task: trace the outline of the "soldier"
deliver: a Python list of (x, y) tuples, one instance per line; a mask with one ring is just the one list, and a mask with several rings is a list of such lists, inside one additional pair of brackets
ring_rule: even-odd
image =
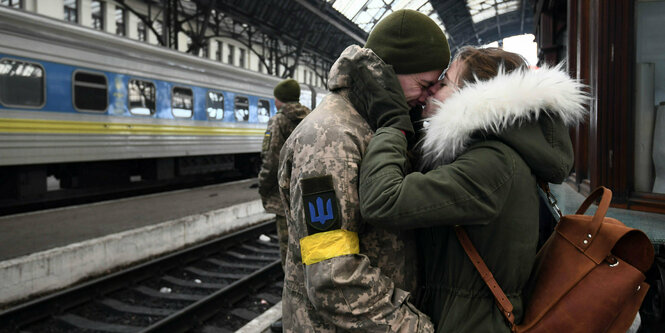
[(284, 268), (288, 241), (288, 232), (282, 204), (277, 183), (277, 173), (279, 165), (279, 156), (282, 146), (293, 130), (311, 110), (299, 103), (300, 95), (300, 88), (298, 82), (293, 79), (286, 79), (279, 83), (274, 89), (275, 105), (278, 110), (276, 114), (269, 120), (263, 142), (261, 155), (262, 159), (262, 165), (259, 175), (259, 191), (265, 211), (276, 215), (277, 232), (279, 237), (280, 257)]
[(434, 330), (429, 319), (409, 302), (410, 292), (416, 288), (415, 246), (412, 234), (392, 231), (365, 224), (360, 217), (358, 193), (358, 174), (361, 161), (374, 130), (369, 124), (376, 123), (368, 119), (367, 106), (375, 103), (356, 74), (360, 68), (372, 73), (379, 82), (387, 83), (384, 79), (397, 77), (407, 102), (411, 107), (423, 105), (428, 96), (437, 90), (439, 76), (448, 64), (450, 53), (446, 38), (440, 27), (426, 15), (410, 10), (399, 10), (387, 16), (371, 32), (364, 48), (355, 45), (347, 48), (332, 67), (327, 84), (332, 93), (297, 127), (282, 149), (278, 179), (289, 230), (289, 248), (287, 255), (283, 295), (283, 323), (285, 332), (333, 332), (349, 330), (372, 332), (430, 332)]

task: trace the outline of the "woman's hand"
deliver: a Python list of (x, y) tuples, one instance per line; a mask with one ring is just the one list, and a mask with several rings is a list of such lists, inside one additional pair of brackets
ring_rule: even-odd
[(353, 71), (354, 89), (350, 93), (350, 98), (355, 107), (366, 114), (369, 125), (375, 130), (382, 127), (392, 127), (402, 130), (409, 140), (414, 134), (414, 131), (409, 114), (410, 109), (396, 75), (390, 66), (390, 73), (385, 73), (380, 77), (386, 81), (382, 85), (378, 80), (377, 75), (372, 73), (366, 66), (358, 65)]

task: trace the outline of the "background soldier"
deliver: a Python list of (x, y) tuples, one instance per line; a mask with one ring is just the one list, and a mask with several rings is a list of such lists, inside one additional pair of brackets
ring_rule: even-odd
[(347, 330), (379, 332), (432, 332), (433, 328), (429, 318), (409, 303), (410, 292), (416, 288), (416, 249), (412, 234), (395, 232), (365, 224), (360, 217), (358, 191), (358, 174), (361, 161), (374, 129), (369, 124), (368, 105), (382, 105), (364, 87), (360, 73), (370, 72), (385, 88), (398, 86), (411, 107), (424, 104), (427, 97), (437, 91), (439, 75), (448, 64), (450, 51), (444, 34), (439, 26), (426, 15), (410, 10), (399, 10), (387, 16), (372, 30), (364, 48), (350, 45), (332, 67), (327, 84), (331, 92), (295, 130), (283, 147), (280, 158), (279, 185), (286, 212), (289, 231), (289, 250), (287, 255), (283, 296), (283, 324), (286, 332), (334, 332)]
[(280, 255), (283, 268), (285, 262), (288, 240), (288, 234), (284, 210), (282, 205), (277, 182), (277, 173), (279, 165), (279, 154), (284, 143), (294, 129), (311, 110), (299, 103), (300, 89), (298, 82), (293, 79), (286, 79), (278, 84), (274, 89), (275, 105), (278, 111), (268, 122), (263, 142), (261, 155), (262, 159), (262, 167), (259, 174), (259, 193), (266, 212), (275, 214), (280, 248)]

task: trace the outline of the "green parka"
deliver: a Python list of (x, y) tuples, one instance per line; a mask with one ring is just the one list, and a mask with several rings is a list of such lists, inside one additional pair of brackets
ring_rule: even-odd
[(370, 143), (361, 167), (359, 192), (362, 217), (369, 223), (387, 228), (403, 229), (422, 228), (419, 232), (419, 246), (424, 259), (424, 288), (420, 308), (432, 317), (438, 332), (510, 332), (503, 317), (495, 305), (493, 296), (468, 258), (456, 237), (452, 226), (462, 225), (494, 276), (514, 306), (517, 322), (521, 321), (524, 304), (524, 290), (535, 258), (538, 235), (538, 200), (536, 179), (556, 183), (563, 182), (573, 164), (573, 152), (568, 129), (583, 118), (585, 97), (578, 84), (560, 70), (546, 68), (502, 74), (491, 80), (468, 85), (443, 102), (437, 102), (438, 111), (429, 121), (423, 141), (423, 161), (427, 169), (409, 174), (407, 168), (407, 142), (401, 131), (389, 127), (379, 129)]

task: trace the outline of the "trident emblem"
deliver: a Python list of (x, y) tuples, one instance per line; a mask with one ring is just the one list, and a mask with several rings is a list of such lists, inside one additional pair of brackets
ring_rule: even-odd
[(309, 208), (310, 216), (312, 223), (317, 222), (324, 226), (326, 221), (334, 219), (331, 200), (332, 199), (328, 199), (326, 205), (326, 209), (324, 212), (323, 201), (321, 197), (317, 197), (316, 202), (317, 208), (315, 209), (313, 204), (309, 201)]

